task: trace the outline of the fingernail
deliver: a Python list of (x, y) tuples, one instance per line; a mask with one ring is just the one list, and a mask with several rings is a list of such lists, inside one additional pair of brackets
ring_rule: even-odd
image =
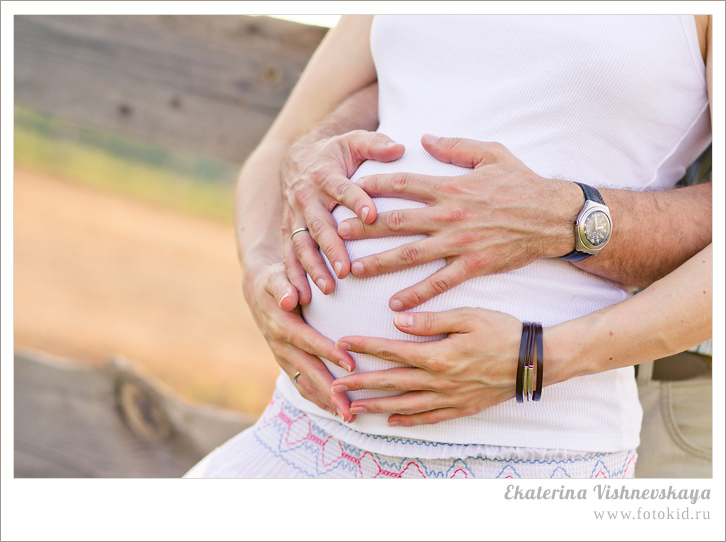
[(315, 282), (319, 289), (320, 289), (324, 294), (327, 283), (325, 279), (321, 278), (320, 278), (315, 281)]
[(388, 140), (384, 145), (385, 147), (389, 147), (389, 148), (397, 145), (397, 143), (396, 142), (392, 140)]
[(367, 410), (362, 406), (351, 406), (350, 411), (353, 414), (366, 414)]
[(414, 322), (414, 318), (412, 314), (406, 313), (400, 313), (395, 315), (394, 320), (397, 326), (402, 327), (411, 327)]
[(291, 295), (288, 293), (284, 294), (286, 295), (281, 296), (283, 297), (279, 300), (279, 306), (282, 308), (283, 301), (288, 297)]
[(339, 236), (344, 237), (345, 237), (349, 236), (351, 232), (351, 228), (350, 224), (346, 222), (342, 222), (338, 227), (338, 232)]
[(351, 349), (351, 345), (349, 343), (337, 341), (335, 347), (341, 350), (349, 351)]
[(351, 267), (351, 271), (353, 275), (358, 277), (362, 275), (364, 271), (364, 267), (362, 263), (358, 262), (353, 262), (352, 266)]
[(430, 134), (424, 134), (422, 137), (422, 141), (428, 143), (435, 143), (438, 138)]
[(347, 362), (343, 360), (340, 360), (339, 363), (340, 367), (341, 366), (349, 372), (352, 372), (352, 366)]
[(338, 276), (340, 279), (340, 274), (343, 267), (343, 263), (339, 261), (336, 261), (333, 265), (334, 270), (337, 277)]
[(403, 310), (403, 304), (400, 300), (396, 299), (393, 299), (390, 303), (390, 308), (394, 311), (399, 311)]
[(394, 427), (401, 426), (403, 425), (400, 421), (396, 420), (389, 420), (388, 423), (389, 426)]
[(361, 210), (361, 216), (363, 221), (365, 221), (369, 215), (370, 209), (369, 207), (363, 207)]
[(338, 385), (331, 386), (331, 393), (343, 393), (348, 390), (347, 389), (345, 385), (338, 384)]

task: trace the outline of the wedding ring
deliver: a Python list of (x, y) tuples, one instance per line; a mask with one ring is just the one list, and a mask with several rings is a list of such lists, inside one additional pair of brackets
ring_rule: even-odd
[(305, 231), (309, 231), (310, 230), (306, 227), (302, 227), (294, 230), (291, 234), (291, 240), (293, 239), (295, 235), (301, 232)]
[(296, 372), (292, 379), (295, 384), (297, 384), (297, 381), (301, 374), (299, 371), (297, 372)]

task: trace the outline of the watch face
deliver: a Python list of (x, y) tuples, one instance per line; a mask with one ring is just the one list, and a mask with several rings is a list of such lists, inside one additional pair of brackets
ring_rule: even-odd
[(611, 226), (610, 221), (605, 213), (601, 211), (597, 211), (590, 214), (587, 218), (584, 225), (584, 235), (588, 242), (595, 247), (597, 247), (605, 243), (609, 238), (611, 231)]

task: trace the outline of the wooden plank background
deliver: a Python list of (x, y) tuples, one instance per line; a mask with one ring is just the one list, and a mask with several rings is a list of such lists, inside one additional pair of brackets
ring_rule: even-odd
[(230, 16), (15, 16), (15, 104), (85, 125), (120, 133), (152, 143), (240, 164), (259, 142), (281, 108), (310, 56), (328, 29), (264, 17)]
[(105, 367), (89, 367), (37, 352), (15, 351), (14, 422), (14, 477), (72, 478), (79, 477), (177, 477), (182, 475), (208, 452), (251, 424), (252, 420), (239, 413), (189, 404), (170, 391), (160, 382), (140, 373), (125, 360), (113, 360)]
[[(199, 156), (240, 164), (259, 142), (281, 108), (309, 58), (328, 29), (262, 17), (228, 16), (15, 16), (15, 104), (79, 125), (114, 133)], [(239, 414), (189, 404), (119, 359), (104, 368), (81, 366), (36, 352), (15, 351), (15, 477), (157, 477), (180, 476), (202, 456), (250, 424), (251, 420)]]

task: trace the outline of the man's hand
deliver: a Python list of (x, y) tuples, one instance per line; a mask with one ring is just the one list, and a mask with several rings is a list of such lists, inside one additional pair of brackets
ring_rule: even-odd
[[(305, 136), (290, 148), (281, 166), (281, 180), (284, 199), (283, 231), (283, 249), (285, 265), (291, 281), (299, 291), (301, 305), (310, 302), (310, 293), (305, 271), (309, 274), (313, 281), (324, 294), (330, 294), (334, 288), (334, 280), (327, 267), (319, 250), (326, 256), (338, 278), (345, 278), (350, 273), (350, 260), (343, 241), (338, 235), (335, 221), (331, 214), (332, 210), (340, 204), (354, 211), (362, 224), (371, 224), (377, 216), (375, 204), (367, 193), (349, 179), (365, 160), (388, 162), (399, 159), (404, 154), (404, 147), (382, 134), (360, 130), (312, 142)], [(290, 238), (292, 231), (306, 226), (309, 230), (301, 232)]]
[(449, 335), (439, 341), (415, 342), (356, 336), (342, 337), (336, 344), (339, 348), (373, 356), (402, 364), (402, 367), (345, 376), (334, 381), (331, 388), (336, 393), (366, 389), (401, 392), (394, 396), (355, 400), (351, 405), (352, 414), (391, 413), (388, 424), (407, 426), (436, 423), (474, 414), (514, 397), (518, 351), (523, 324), (511, 315), (482, 309), (465, 308), (436, 313), (398, 313), (393, 320), (397, 328), (406, 333), (419, 336)]
[(446, 291), (470, 278), (520, 268), (539, 258), (561, 256), (571, 251), (574, 245), (572, 224), (582, 204), (582, 192), (574, 183), (540, 178), (502, 145), (465, 139), (424, 136), (421, 141), (425, 149), (438, 160), (474, 170), (461, 176), (441, 177), (402, 173), (369, 176), (358, 180), (358, 185), (372, 197), (396, 197), (428, 203), (426, 208), (392, 211), (379, 214), (374, 222), (351, 219), (341, 222), (337, 229), (341, 238), (348, 240), (398, 235), (428, 234), (429, 238), (400, 246), (396, 249), (354, 260), (351, 267), (353, 275), (361, 278), (392, 272), (439, 259), (446, 259), (447, 265), (424, 280), (394, 295), (389, 303), (393, 311), (408, 310)]
[(297, 299), (297, 291), (289, 282), (282, 263), (259, 264), (256, 269), (245, 268), (243, 284), (244, 294), (256, 322), (281, 368), (292, 380), (296, 372), (301, 372), (296, 384), (302, 396), (324, 409), (348, 422), (355, 418), (349, 411), (350, 404), (344, 393), (331, 393), (330, 388), (333, 378), (327, 368), (317, 356), (325, 358), (349, 371), (354, 370), (355, 362), (348, 353), (335, 347), (333, 342), (320, 334), (306, 323), (300, 314)]

